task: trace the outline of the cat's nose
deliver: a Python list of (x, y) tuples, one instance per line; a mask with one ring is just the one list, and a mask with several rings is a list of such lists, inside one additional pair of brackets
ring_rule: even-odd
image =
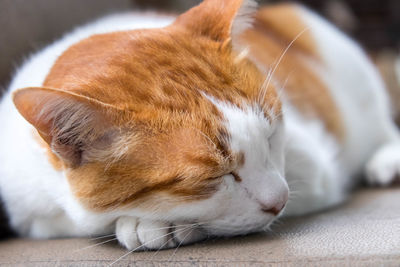
[(278, 197), (280, 198), (275, 199), (275, 201), (271, 203), (266, 204), (268, 203), (259, 202), (260, 206), (262, 211), (266, 213), (270, 213), (276, 216), (282, 211), (286, 204), (288, 200), (288, 192)]
[(276, 216), (282, 211), (286, 204), (287, 203), (280, 203), (273, 207), (270, 206), (266, 206), (262, 204), (260, 204), (261, 206), (261, 210), (266, 213), (270, 213)]

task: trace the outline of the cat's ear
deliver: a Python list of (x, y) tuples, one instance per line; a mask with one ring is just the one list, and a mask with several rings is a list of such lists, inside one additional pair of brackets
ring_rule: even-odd
[(76, 94), (55, 89), (41, 88), (25, 88), (14, 91), (13, 98), (14, 104), (23, 117), (36, 128), (43, 140), (48, 143), (53, 152), (61, 158), (67, 166), (74, 167), (82, 163), (84, 153), (89, 149), (99, 142), (112, 142), (104, 137), (113, 136), (107, 133), (111, 127), (111, 122), (109, 119), (114, 108), (106, 104), (91, 98)]
[(202, 3), (183, 14), (178, 17), (174, 25), (182, 25), (194, 33), (200, 35), (207, 36), (213, 40), (222, 42), (233, 39), (249, 27), (251, 26), (252, 21), (252, 17), (256, 9), (257, 5), (256, 1), (252, 0), (204, 0)]

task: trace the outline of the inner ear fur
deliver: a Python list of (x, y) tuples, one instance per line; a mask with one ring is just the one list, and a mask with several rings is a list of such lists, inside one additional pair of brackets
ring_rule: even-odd
[(252, 17), (256, 9), (257, 5), (256, 1), (252, 0), (204, 0), (201, 4), (191, 9), (177, 18), (174, 24), (183, 26), (195, 34), (205, 36), (216, 41), (223, 42), (232, 39), (240, 34), (252, 24)]
[(73, 93), (55, 89), (36, 87), (18, 89), (13, 95), (13, 100), (16, 107), (23, 117), (31, 124), (35, 127), (39, 134), (50, 147), (52, 151), (70, 167), (76, 167), (84, 162), (84, 153), (94, 147), (106, 147), (108, 143), (111, 143), (115, 130), (112, 124), (111, 114), (117, 110), (114, 107), (91, 98)]

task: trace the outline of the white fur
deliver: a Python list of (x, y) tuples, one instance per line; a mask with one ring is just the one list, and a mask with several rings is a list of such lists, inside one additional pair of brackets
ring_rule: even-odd
[(376, 184), (384, 186), (388, 185), (392, 182), (394, 177), (399, 178), (397, 174), (400, 174), (400, 142), (398, 143), (390, 143), (384, 146), (382, 146), (368, 162), (366, 167), (367, 181), (371, 184)]
[[(221, 190), (221, 193), (232, 195), (228, 199), (232, 197), (237, 200), (226, 201), (224, 218), (216, 218), (212, 223), (208, 224), (212, 227), (217, 226), (222, 229), (212, 231), (214, 233), (219, 235), (224, 234), (236, 234), (249, 232), (249, 229), (260, 229), (265, 228), (272, 222), (273, 216), (261, 211), (261, 209), (271, 209), (276, 208), (281, 209), (285, 204), (288, 198), (288, 187), (284, 177), (283, 132), (283, 128), (279, 120), (269, 121), (257, 106), (248, 106), (243, 110), (226, 103), (218, 101), (209, 97), (209, 98), (218, 108), (223, 114), (226, 121), (226, 127), (230, 135), (229, 146), (232, 151), (244, 154), (244, 165), (239, 167), (236, 171), (242, 179), (242, 182), (230, 184), (232, 192)], [(224, 224), (227, 229), (223, 229)]]
[(233, 152), (240, 152), (244, 154), (245, 162), (237, 171), (240, 177), (243, 177), (242, 185), (255, 200), (267, 207), (273, 208), (277, 206), (281, 206), (287, 202), (288, 188), (284, 176), (284, 166), (283, 143), (282, 137), (283, 131), (281, 123), (276, 120), (270, 122), (258, 108), (248, 107), (245, 111), (227, 104), (218, 103), (214, 99), (214, 102), (223, 113), (227, 123), (227, 129), (230, 134), (230, 140), (229, 145)]
[(235, 17), (232, 24), (231, 29), (231, 36), (232, 40), (233, 48), (238, 51), (242, 51), (237, 59), (240, 61), (243, 56), (248, 54), (249, 50), (240, 43), (238, 36), (244, 32), (244, 31), (252, 26), (254, 19), (252, 15), (254, 14), (259, 4), (254, 0), (243, 0), (242, 4)]
[(342, 170), (339, 159), (339, 148), (333, 137), (327, 134), (321, 122), (307, 120), (294, 110), (287, 108), (290, 105), (284, 101), (286, 135), (285, 144), (285, 158), (286, 162), (285, 171), (285, 177), (289, 185), (290, 191), (290, 199), (285, 210), (285, 215), (298, 215), (318, 210), (340, 203), (344, 198), (349, 178), (349, 174)]
[[(72, 44), (92, 34), (111, 31), (138, 28), (161, 27), (169, 24), (173, 18), (150, 15), (125, 14), (108, 17), (74, 31), (30, 58), (18, 71), (0, 105), (0, 124), (3, 128), (0, 134), (0, 192), (5, 201), (14, 228), (22, 235), (40, 238), (68, 236), (83, 236), (116, 233), (118, 239), (126, 248), (162, 248), (196, 241), (204, 238), (207, 234), (224, 235), (242, 234), (267, 228), (275, 216), (261, 209), (280, 207), (286, 202), (288, 195), (288, 184), (293, 193), (286, 209), (286, 215), (301, 214), (336, 204), (344, 199), (346, 186), (354, 175), (361, 173), (368, 159), (372, 157), (368, 168), (371, 182), (388, 183), (399, 170), (398, 133), (390, 119), (388, 105), (381, 80), (359, 47), (323, 20), (309, 11), (298, 9), (315, 37), (322, 56), (328, 67), (323, 70), (317, 70), (330, 90), (343, 115), (346, 131), (345, 144), (339, 145), (324, 129), (321, 122), (307, 120), (284, 100), (285, 118), (283, 122), (266, 119), (256, 105), (240, 109), (226, 103), (209, 98), (224, 116), (226, 128), (230, 134), (229, 146), (233, 151), (245, 153), (245, 163), (237, 171), (243, 182), (236, 182), (231, 174), (224, 175), (219, 190), (211, 197), (203, 201), (185, 202), (165, 212), (148, 212), (137, 209), (99, 213), (94, 213), (83, 208), (72, 195), (66, 178), (62, 172), (55, 171), (47, 160), (45, 152), (32, 138), (32, 128), (17, 112), (11, 100), (11, 92), (22, 87), (40, 86), (58, 56)], [(248, 1), (232, 30), (241, 32), (248, 25), (248, 19), (240, 20), (253, 1)], [(376, 156), (371, 157), (383, 144), (387, 145)], [(170, 196), (160, 196), (160, 204), (164, 202)]]
[(232, 28), (232, 38), (234, 38), (238, 36), (242, 33), (247, 29), (251, 27), (253, 22), (252, 14), (254, 14), (256, 10), (258, 5), (256, 1), (254, 0), (243, 0), (243, 2), (235, 17), (233, 21)]
[(352, 175), (360, 173), (366, 161), (371, 155), (382, 143), (397, 139), (398, 135), (390, 115), (389, 103), (385, 91), (383, 83), (376, 70), (360, 48), (355, 43), (345, 36), (332, 26), (314, 14), (302, 8), (301, 13), (306, 22), (310, 25), (310, 30), (316, 40), (322, 56), (328, 67), (321, 75), (330, 89), (330, 91), (336, 103), (339, 107), (345, 124), (346, 134), (345, 144), (343, 146), (342, 162), (345, 168)]
[(355, 43), (317, 15), (299, 6), (298, 11), (315, 39), (326, 68), (315, 68), (315, 70), (325, 82), (332, 96), (342, 115), (345, 128), (345, 137), (344, 144), (337, 144), (334, 140), (322, 127), (318, 121), (306, 121), (292, 108), (286, 104), (287, 113), (285, 119), (288, 137), (286, 158), (288, 166), (296, 157), (309, 162), (286, 167), (287, 180), (290, 184), (293, 179), (291, 190), (294, 194), (286, 210), (288, 215), (299, 214), (316, 210), (332, 205), (344, 200), (349, 187), (355, 184), (359, 175), (363, 173), (367, 162), (376, 152), (381, 147), (385, 145), (386, 149), (373, 158), (368, 165), (369, 179), (371, 183), (387, 184), (393, 180), (396, 174), (400, 173), (398, 161), (400, 154), (398, 143), (400, 139), (396, 127), (392, 121), (388, 101), (383, 83), (377, 72), (362, 50)]

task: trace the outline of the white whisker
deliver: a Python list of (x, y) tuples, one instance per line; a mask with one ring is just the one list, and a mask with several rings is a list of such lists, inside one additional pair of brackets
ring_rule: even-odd
[(176, 237), (173, 236), (170, 238), (164, 243), (160, 246), (150, 259), (151, 260), (160, 252), (162, 248), (172, 240)]
[[(307, 31), (309, 30), (309, 27), (305, 27), (301, 32), (296, 35), (294, 39), (290, 42), (283, 52), (278, 60), (277, 64), (275, 64), (274, 69), (273, 67), (272, 72), (270, 76), (269, 77), (268, 83), (267, 84), (267, 88), (269, 85), (273, 75), (277, 69), (282, 60), (288, 51), (297, 39)], [(265, 97), (265, 96), (266, 95), (262, 96)]]
[(179, 229), (168, 233), (146, 242), (139, 246), (129, 251), (111, 263), (109, 266), (111, 266), (116, 263), (120, 260), (122, 259), (133, 252), (138, 250), (139, 249), (144, 247), (148, 244), (152, 242), (160, 239), (171, 234), (181, 231), (185, 229), (187, 228), (185, 228), (183, 229)]
[(266, 80), (267, 81), (265, 85), (265, 80), (263, 84), (262, 86), (264, 90), (260, 91), (260, 102), (265, 98), (267, 91), (267, 89), (269, 86), (273, 76), (278, 67), (286, 54), (291, 47), (298, 38), (307, 31), (309, 30), (309, 27), (305, 27), (301, 32), (297, 34), (294, 38), (288, 45), (284, 50), (278, 59), (276, 63), (272, 69), (268, 72)]
[(82, 248), (79, 249), (74, 251), (75, 252), (73, 253), (78, 252), (91, 248), (96, 247), (103, 244), (116, 240), (117, 240), (117, 238), (113, 238), (108, 240), (92, 245)]
[(110, 234), (108, 235), (100, 236), (89, 239), (91, 241), (101, 239), (108, 237), (114, 236), (117, 234)]
[(258, 103), (261, 104), (263, 103), (263, 100), (262, 96), (265, 95), (266, 95), (267, 89), (267, 87), (266, 86), (269, 79), (270, 74), (272, 69), (270, 69), (260, 88), (260, 91), (257, 98)]
[(187, 237), (191, 234), (194, 228), (195, 227), (192, 227), (188, 229), (189, 231), (179, 243), (173, 253), (168, 260), (169, 261), (171, 261), (173, 257), (176, 253), (178, 249), (182, 244)]
[[(173, 236), (167, 240), (154, 254), (151, 258), (152, 259), (158, 254), (161, 249), (173, 239), (174, 239), (174, 236)], [(187, 229), (191, 227), (193, 228), (199, 225), (196, 224), (193, 224), (189, 226), (184, 228), (183, 230)], [(178, 225), (181, 226), (183, 225)]]
[[(286, 87), (286, 85), (293, 71), (287, 75), (287, 76), (284, 82), (280, 87), (279, 91), (277, 93), (277, 97), (273, 103), (271, 107), (272, 114), (276, 107), (277, 104), (281, 102), (282, 96)], [(273, 114), (276, 116), (271, 120), (275, 120), (281, 115), (283, 115), (283, 111), (281, 109), (281, 112), (277, 114)]]

